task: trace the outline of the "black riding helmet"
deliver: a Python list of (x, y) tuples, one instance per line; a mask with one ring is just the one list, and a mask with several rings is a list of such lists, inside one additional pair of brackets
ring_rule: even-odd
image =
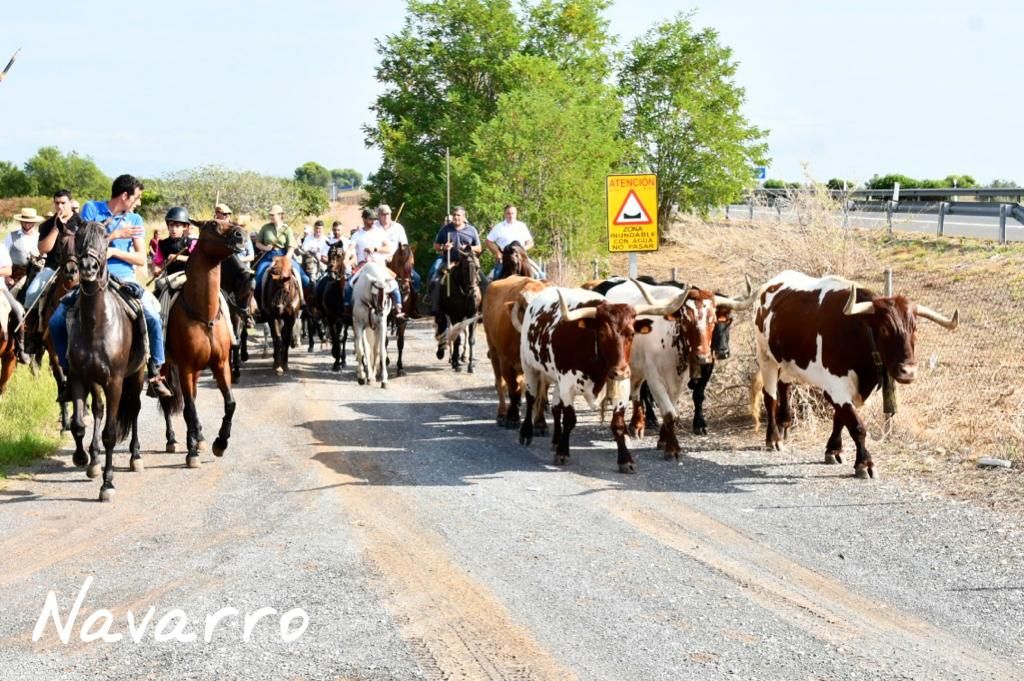
[(165, 222), (175, 222), (182, 223), (187, 225), (190, 224), (190, 218), (187, 209), (176, 206), (171, 208), (170, 208), (165, 217)]

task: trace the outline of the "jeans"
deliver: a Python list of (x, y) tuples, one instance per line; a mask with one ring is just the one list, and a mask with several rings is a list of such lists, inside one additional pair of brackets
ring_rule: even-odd
[[(255, 270), (255, 282), (256, 290), (259, 290), (263, 277), (272, 264), (273, 257), (282, 256), (287, 252), (283, 249), (274, 249), (262, 258)], [(303, 289), (309, 286), (311, 282), (308, 276), (302, 268), (292, 258), (291, 263), (295, 273), (300, 278)]]
[[(145, 290), (141, 299), (142, 307), (148, 333), (151, 359), (158, 366), (162, 365), (165, 360), (164, 340), (160, 317), (160, 304), (150, 291)], [(64, 298), (49, 321), (49, 329), (59, 363), (64, 370), (68, 370), (67, 350), (68, 346), (68, 333), (66, 319), (67, 308), (72, 305), (79, 295), (77, 290)]]
[(56, 271), (48, 267), (44, 267), (31, 282), (26, 290), (25, 301), (25, 309), (31, 309), (40, 295), (47, 282), (55, 275)]
[(414, 268), (412, 271), (412, 280), (413, 290), (419, 291), (422, 284), (422, 279), (418, 272)]
[(437, 276), (440, 269), (444, 262), (444, 259), (440, 257), (436, 258), (429, 271), (428, 276), (428, 281), (434, 280)]

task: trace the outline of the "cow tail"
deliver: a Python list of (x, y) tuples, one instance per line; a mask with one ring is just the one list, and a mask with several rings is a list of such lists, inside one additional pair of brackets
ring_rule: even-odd
[(763, 398), (763, 379), (759, 366), (755, 371), (752, 377), (749, 389), (749, 409), (754, 428), (759, 430)]

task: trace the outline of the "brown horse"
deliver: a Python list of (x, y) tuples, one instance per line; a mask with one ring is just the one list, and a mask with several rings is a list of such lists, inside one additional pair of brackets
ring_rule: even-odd
[(231, 389), (230, 355), (231, 351), (231, 333), (229, 325), (229, 311), (221, 306), (221, 263), (243, 249), (245, 235), (240, 226), (223, 221), (212, 220), (204, 222), (191, 221), (199, 230), (198, 242), (189, 256), (186, 272), (186, 282), (169, 311), (166, 331), (167, 343), (167, 360), (162, 370), (175, 396), (161, 400), (166, 422), (167, 452), (174, 452), (176, 442), (170, 415), (184, 412), (187, 429), (186, 444), (186, 466), (192, 469), (199, 466), (199, 444), (203, 439), (201, 423), (198, 418), (195, 401), (200, 373), (205, 369), (210, 369), (224, 399), (224, 414), (219, 432), (212, 449), (215, 456), (222, 456), (227, 447), (236, 404)]
[[(106, 456), (99, 501), (110, 501), (114, 493), (112, 455), (114, 445), (131, 431), (131, 471), (142, 470), (138, 433), (138, 418), (146, 368), (145, 331), (141, 306), (134, 307), (135, 321), (131, 319), (127, 304), (109, 284), (111, 280), (107, 268), (107, 235), (103, 225), (90, 221), (78, 231), (76, 257), (81, 280), (76, 308), (68, 312), (69, 337), (68, 358), (70, 388), (74, 406), (71, 427), (76, 444), (73, 460), (76, 465), (83, 466), (89, 461), (87, 475), (92, 479), (100, 474), (98, 459), (100, 427)], [(83, 415), (87, 395), (92, 398), (93, 437), (88, 460), (83, 445), (85, 426)], [(104, 418), (104, 398), (106, 402), (106, 414)]]
[(259, 298), (259, 305), (263, 320), (269, 324), (273, 340), (274, 352), (274, 370), (278, 376), (283, 375), (288, 369), (288, 354), (293, 338), (294, 325), (301, 307), (300, 283), (294, 272), (291, 260), (288, 256), (275, 256), (268, 272), (264, 275)]
[(497, 279), (503, 279), (512, 276), (520, 276), (530, 278), (534, 278), (528, 255), (526, 249), (517, 241), (512, 241), (502, 250), (501, 269), (501, 275)]
[(415, 260), (413, 251), (408, 244), (402, 244), (397, 248), (392, 257), (389, 267), (395, 275), (402, 300), (402, 309), (407, 318), (402, 319), (395, 319), (393, 310), (390, 321), (395, 329), (398, 352), (398, 357), (396, 369), (396, 376), (404, 375), (403, 364), (403, 355), (405, 343), (405, 331), (408, 318), (414, 318), (418, 316), (417, 312), (416, 293), (413, 287), (413, 281), (412, 274)]

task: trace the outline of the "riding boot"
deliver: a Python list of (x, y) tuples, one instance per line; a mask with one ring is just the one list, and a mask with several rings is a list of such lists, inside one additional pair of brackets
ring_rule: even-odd
[(31, 359), (25, 352), (25, 324), (22, 324), (20, 328), (16, 331), (12, 331), (12, 337), (15, 353), (17, 363), (22, 364), (29, 364)]
[(164, 378), (160, 373), (160, 368), (151, 357), (148, 362), (147, 369), (148, 384), (147, 387), (147, 396), (152, 397), (157, 397), (172, 398), (174, 395), (166, 384)]
[(70, 382), (66, 377), (62, 379), (58, 377), (57, 382), (58, 392), (56, 400), (59, 403), (67, 403), (72, 401)]

